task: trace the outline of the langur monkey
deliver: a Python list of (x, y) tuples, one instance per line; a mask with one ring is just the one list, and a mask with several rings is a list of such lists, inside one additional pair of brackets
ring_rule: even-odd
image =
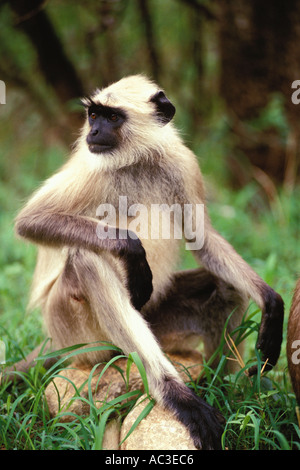
[(287, 356), (289, 373), (291, 378), (292, 384), (296, 397), (298, 403), (300, 406), (300, 278), (299, 278), (296, 285), (293, 297), (288, 321), (287, 342)]
[[(27, 203), (16, 219), (16, 234), (40, 246), (29, 306), (40, 306), (48, 333), (57, 349), (86, 342), (109, 341), (121, 348), (125, 354), (136, 351), (144, 363), (152, 396), (167, 409), (171, 410), (188, 429), (198, 449), (219, 449), (224, 417), (183, 383), (173, 366), (163, 352), (182, 351), (194, 346), (202, 337), (207, 356), (211, 355), (219, 345), (226, 320), (230, 317), (227, 328), (229, 332), (238, 326), (250, 296), (263, 311), (257, 346), (271, 369), (279, 357), (282, 338), (283, 304), (281, 297), (268, 286), (212, 227), (206, 208), (203, 179), (195, 156), (184, 144), (171, 122), (176, 109), (158, 86), (142, 75), (126, 77), (82, 100), (86, 110), (86, 120), (71, 157), (58, 172), (48, 179)], [(175, 232), (181, 224), (185, 228), (191, 226), (183, 235), (193, 249), (193, 254), (202, 267), (184, 272), (175, 272), (181, 243)], [(182, 209), (181, 215), (169, 210), (170, 236), (164, 236), (156, 210), (162, 206)], [(78, 362), (94, 364), (110, 358), (104, 351), (78, 354)], [(201, 244), (197, 238), (204, 226), (204, 236)], [(120, 202), (120, 197), (126, 198), (126, 210)], [(108, 216), (111, 207), (116, 217)], [(197, 210), (203, 206), (202, 218)], [(159, 215), (169, 213), (163, 209)]]

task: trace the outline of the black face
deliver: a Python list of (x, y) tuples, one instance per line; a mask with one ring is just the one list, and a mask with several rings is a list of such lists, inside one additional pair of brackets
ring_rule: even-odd
[(102, 153), (111, 151), (118, 146), (120, 139), (119, 131), (126, 118), (124, 111), (120, 109), (96, 104), (92, 102), (88, 108), (88, 120), (91, 128), (86, 140), (90, 151), (94, 153)]

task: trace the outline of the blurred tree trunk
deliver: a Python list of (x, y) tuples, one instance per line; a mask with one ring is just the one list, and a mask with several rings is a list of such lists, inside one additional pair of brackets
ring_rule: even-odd
[(151, 70), (153, 77), (156, 81), (160, 81), (160, 71), (161, 73), (160, 61), (158, 51), (156, 44), (154, 30), (148, 0), (138, 0), (138, 7), (140, 12), (142, 24), (144, 28), (146, 41), (146, 46), (150, 64)]
[(196, 134), (203, 122), (203, 116), (205, 116), (207, 112), (207, 101), (211, 101), (209, 95), (205, 90), (204, 81), (203, 49), (203, 28), (204, 22), (203, 13), (201, 10), (190, 8), (190, 12), (189, 21), (191, 26), (190, 30), (191, 44), (191, 60), (194, 65), (194, 75), (192, 85), (192, 99), (190, 103), (189, 102), (191, 119), (190, 126), (190, 131), (192, 135), (196, 135)]
[[(299, 19), (300, 15), (300, 3), (296, 0), (266, 0), (262, 2), (258, 0), (219, 0), (219, 40), (221, 56), (221, 66), (220, 89), (230, 115), (236, 146), (236, 155), (230, 162), (235, 180), (239, 185), (245, 183), (252, 176), (280, 182), (292, 187), (299, 172), (299, 144), (300, 140), (299, 109), (291, 101), (291, 85), (293, 81), (300, 78), (300, 50), (298, 46), (300, 39)], [(289, 125), (289, 136), (283, 140), (276, 125), (249, 131), (248, 123), (260, 115), (277, 91), (283, 94), (283, 109)], [(252, 165), (243, 167), (241, 155), (246, 155)]]
[(43, 7), (45, 2), (42, 0), (11, 0), (10, 5), (16, 16), (16, 24), (28, 37), (32, 43), (37, 54), (40, 69), (47, 82), (51, 85), (60, 102), (64, 104), (70, 100), (82, 96), (84, 93), (83, 87), (72, 64), (66, 55), (63, 47)]

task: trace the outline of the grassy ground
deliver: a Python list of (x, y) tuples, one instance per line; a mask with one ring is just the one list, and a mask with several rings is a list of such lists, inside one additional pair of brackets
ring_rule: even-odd
[[(222, 167), (217, 166), (221, 156), (218, 145), (207, 144), (205, 148), (199, 148), (200, 154), (205, 155), (204, 167), (208, 180), (209, 208), (215, 226), (235, 247), (257, 272), (283, 296), (286, 306), (285, 329), (281, 358), (275, 369), (264, 377), (257, 376), (250, 380), (244, 373), (253, 360), (259, 360), (255, 345), (260, 316), (255, 305), (251, 304), (241, 331), (247, 336), (247, 346), (244, 359), (246, 366), (233, 375), (225, 375), (221, 368), (213, 372), (207, 364), (205, 367), (205, 382), (190, 385), (209, 402), (220, 409), (227, 419), (223, 437), (223, 447), (229, 449), (287, 449), (300, 448), (300, 434), (296, 411), (296, 404), (287, 370), (285, 351), (287, 316), (297, 275), (300, 271), (297, 232), (299, 225), (299, 189), (289, 194), (280, 191), (270, 206), (263, 193), (254, 183), (237, 192), (229, 191), (222, 183)], [(6, 360), (8, 364), (20, 359), (44, 338), (39, 311), (26, 316), (25, 311), (35, 259), (35, 248), (16, 240), (13, 235), (13, 218), (21, 203), (22, 199), (30, 193), (40, 179), (51, 173), (63, 159), (64, 149), (51, 147), (42, 153), (23, 152), (23, 157), (8, 179), (9, 172), (4, 168), (0, 196), (1, 212), (0, 255), (0, 338), (6, 346)], [(50, 419), (43, 393), (53, 374), (44, 375), (40, 363), (26, 376), (25, 383), (8, 388), (7, 384), (2, 384), (0, 390), (0, 449), (100, 449), (105, 421), (114, 410), (123, 415), (134, 402), (130, 401), (125, 408), (120, 402), (104, 405), (98, 410), (92, 402), (90, 415), (63, 426), (55, 419)], [(189, 256), (183, 260), (183, 267), (194, 266), (193, 260)], [(41, 158), (44, 165), (38, 165)], [(214, 155), (214, 168), (211, 162)]]

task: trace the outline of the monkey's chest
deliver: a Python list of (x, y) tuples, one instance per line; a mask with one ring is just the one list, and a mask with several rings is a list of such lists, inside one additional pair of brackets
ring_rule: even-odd
[(141, 240), (162, 240), (181, 239), (182, 217), (182, 204), (180, 204), (178, 194), (178, 186), (164, 175), (158, 176), (157, 172), (147, 177), (138, 175), (128, 174), (116, 175), (105, 194), (105, 198), (99, 202), (95, 211), (96, 217), (106, 224), (123, 228), (136, 233)]
[(183, 191), (179, 191), (183, 184), (178, 176), (169, 171), (163, 171), (159, 166), (149, 165), (138, 165), (134, 167), (122, 169), (114, 173), (111, 177), (110, 185), (106, 194), (107, 202), (119, 209), (120, 203), (120, 197), (122, 203), (126, 199), (128, 207), (138, 204), (145, 206), (151, 206), (155, 204), (166, 204), (170, 205), (179, 202), (179, 198)]
[(106, 180), (103, 193), (105, 197), (100, 201), (95, 209), (95, 213), (98, 220), (105, 224), (116, 227), (120, 227), (136, 234), (142, 242), (147, 254), (147, 258), (153, 274), (154, 291), (158, 293), (169, 281), (171, 274), (177, 266), (179, 259), (180, 245), (183, 238), (182, 227), (182, 206), (179, 199), (178, 192), (180, 185), (163, 173), (148, 169), (147, 173), (142, 175), (138, 172), (117, 172), (110, 181)]

